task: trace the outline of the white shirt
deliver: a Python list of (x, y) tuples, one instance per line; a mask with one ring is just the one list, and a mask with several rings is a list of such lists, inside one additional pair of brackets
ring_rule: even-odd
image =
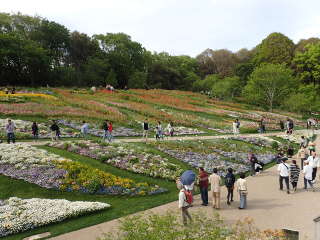
[(186, 190), (182, 189), (181, 189), (179, 193), (179, 203), (178, 201), (179, 205), (179, 208), (185, 207), (189, 206), (188, 202), (186, 201), (186, 197), (184, 191)]
[(277, 168), (278, 172), (279, 170), (280, 176), (284, 177), (288, 177), (289, 175), (289, 168), (290, 168), (288, 164), (284, 163), (280, 163), (278, 166), (278, 170)]
[(313, 169), (310, 165), (306, 165), (305, 167), (304, 165), (303, 171), (304, 175), (307, 180), (312, 180), (312, 175)]
[(319, 158), (317, 157), (309, 156), (306, 161), (306, 163), (307, 161), (312, 168), (320, 167), (320, 165)]
[(87, 133), (89, 129), (89, 125), (86, 123), (82, 125), (81, 130), (82, 133)]
[(249, 190), (247, 188), (247, 183), (245, 179), (243, 179), (239, 178), (236, 183), (236, 184), (238, 191), (245, 191)]

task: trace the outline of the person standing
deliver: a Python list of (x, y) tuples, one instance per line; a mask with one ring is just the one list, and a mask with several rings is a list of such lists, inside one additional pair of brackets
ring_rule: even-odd
[(307, 138), (304, 137), (306, 136), (301, 136), (300, 145), (300, 149), (302, 147), (306, 148), (308, 146), (308, 142)]
[(204, 168), (200, 167), (199, 170), (199, 186), (201, 195), (202, 203), (203, 206), (207, 206), (208, 204), (208, 175)]
[(301, 170), (303, 170), (304, 164), (304, 162), (307, 158), (307, 151), (305, 147), (303, 146), (302, 145), (298, 152), (297, 156), (301, 161)]
[(7, 138), (7, 142), (9, 145), (12, 140), (12, 143), (15, 143), (15, 127), (16, 129), (14, 122), (10, 119), (9, 119), (7, 124), (6, 126)]
[(281, 131), (283, 131), (285, 128), (284, 123), (281, 119), (279, 123)]
[(189, 213), (188, 209), (190, 206), (189, 202), (188, 204), (187, 194), (190, 194), (187, 189), (186, 190), (184, 186), (183, 185), (179, 193), (179, 200), (178, 205), (180, 210), (181, 209), (183, 224), (186, 225), (187, 225), (187, 222), (188, 218), (191, 224), (192, 220), (190, 213), (189, 215)]
[(39, 130), (38, 126), (36, 122), (33, 122), (32, 127), (32, 132), (33, 138), (34, 140), (39, 138)]
[(255, 155), (254, 155), (252, 151), (250, 151), (248, 155), (248, 160), (250, 164), (251, 170), (251, 176), (254, 176), (256, 174), (255, 167), (255, 163), (257, 163), (257, 159)]
[(235, 120), (232, 125), (233, 129), (233, 133), (235, 134), (239, 134), (239, 126), (237, 120)]
[(247, 208), (247, 196), (248, 192), (247, 183), (245, 179), (245, 174), (243, 173), (241, 173), (239, 178), (236, 183), (238, 194), (239, 192), (240, 200), (240, 204), (239, 209), (243, 209)]
[(265, 122), (264, 118), (261, 118), (260, 122), (259, 120), (259, 132), (261, 133), (265, 133), (266, 131)]
[(312, 169), (312, 181), (314, 182), (316, 178), (317, 172), (317, 168), (318, 168), (320, 163), (315, 151), (314, 151), (310, 154), (312, 155), (308, 157), (306, 161), (310, 167), (312, 167), (313, 171)]
[(234, 186), (236, 179), (235, 181), (235, 177), (233, 173), (233, 169), (232, 168), (228, 168), (228, 173), (226, 174), (225, 181), (225, 185), (227, 189), (228, 192), (227, 197), (227, 204), (230, 205), (230, 202), (233, 202), (233, 196)]
[(81, 133), (84, 138), (88, 138), (87, 137), (89, 130), (89, 124), (84, 121), (83, 120), (83, 125), (81, 127)]
[(107, 138), (108, 134), (108, 120), (105, 120), (103, 123), (102, 128), (104, 132), (103, 136), (103, 140), (105, 140)]
[(308, 187), (308, 183), (309, 185), (313, 190), (314, 191), (312, 179), (313, 169), (309, 162), (305, 161), (305, 165), (303, 169), (304, 179), (304, 189), (307, 189)]
[(144, 138), (146, 143), (147, 143), (148, 137), (149, 126), (148, 119), (145, 119), (145, 120), (142, 125), (143, 127), (143, 138)]
[(290, 167), (286, 162), (286, 158), (284, 158), (280, 164), (279, 164), (277, 169), (279, 173), (279, 179), (280, 189), (282, 192), (283, 188), (283, 180), (285, 180), (286, 187), (287, 189), (287, 193), (290, 194), (289, 187), (289, 167)]
[(300, 171), (300, 170), (297, 164), (296, 165), (296, 160), (292, 160), (292, 163), (290, 165), (290, 181), (292, 185), (294, 192), (297, 190), (297, 185), (299, 177)]
[(113, 126), (111, 121), (108, 122), (108, 126), (107, 137), (109, 142), (111, 142), (113, 139), (112, 130), (113, 132)]
[(158, 123), (156, 127), (156, 139), (159, 140), (162, 138), (163, 140), (162, 130), (162, 126), (160, 121), (158, 121)]
[(214, 168), (213, 170), (213, 174), (210, 175), (209, 179), (210, 185), (211, 183), (211, 188), (213, 199), (213, 208), (218, 209), (220, 209), (220, 185), (221, 177), (216, 173), (218, 173), (217, 168)]
[(169, 136), (171, 136), (172, 137), (174, 133), (173, 123), (171, 122), (169, 122), (167, 126), (167, 128)]
[(310, 141), (308, 145), (308, 149), (310, 154), (308, 155), (312, 155), (312, 152), (315, 152), (315, 143)]
[(60, 138), (60, 129), (55, 120), (53, 120), (53, 122), (50, 128), (52, 132), (51, 137), (52, 135), (52, 141), (57, 140)]

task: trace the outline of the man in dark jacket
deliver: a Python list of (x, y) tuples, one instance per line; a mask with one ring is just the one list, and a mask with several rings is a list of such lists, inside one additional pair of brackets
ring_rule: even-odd
[(251, 176), (254, 176), (256, 174), (255, 167), (255, 163), (257, 162), (257, 158), (256, 157), (251, 150), (248, 155), (248, 160), (250, 164), (251, 168)]
[(227, 198), (227, 204), (230, 205), (230, 202), (233, 202), (233, 195), (234, 185), (236, 180), (234, 174), (233, 175), (233, 170), (234, 169), (230, 168), (229, 167), (228, 172), (225, 178), (225, 186), (226, 186), (228, 191)]
[(200, 167), (199, 170), (199, 186), (201, 194), (202, 204), (203, 206), (207, 206), (208, 204), (208, 175), (206, 171), (204, 171), (204, 168)]

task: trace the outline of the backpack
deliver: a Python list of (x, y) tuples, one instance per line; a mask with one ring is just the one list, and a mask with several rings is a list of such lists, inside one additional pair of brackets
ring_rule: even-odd
[(192, 192), (188, 190), (184, 190), (184, 192), (186, 199), (185, 201), (189, 204), (192, 204), (193, 203), (193, 199)]
[(237, 122), (237, 125), (236, 125), (238, 129), (240, 126), (240, 122)]
[(231, 175), (227, 175), (225, 179), (225, 183), (226, 187), (232, 187), (234, 183), (233, 180), (232, 176)]

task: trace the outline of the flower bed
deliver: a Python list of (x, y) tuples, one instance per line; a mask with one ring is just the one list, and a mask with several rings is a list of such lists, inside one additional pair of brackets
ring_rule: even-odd
[[(31, 138), (32, 136), (32, 122), (23, 120), (15, 120), (15, 119), (11, 121), (13, 121), (16, 127), (16, 138)], [(46, 123), (38, 123), (39, 133), (39, 138), (51, 138), (50, 122)], [(61, 137), (64, 138), (69, 138), (78, 137), (80, 136), (79, 132), (78, 132), (73, 129), (67, 127), (63, 128), (60, 127)], [(4, 138), (5, 136), (5, 127), (8, 122), (8, 119), (0, 119), (0, 137)]]
[(68, 218), (76, 217), (86, 213), (102, 210), (110, 207), (110, 205), (105, 203), (77, 201), (73, 202), (62, 199), (41, 199), (37, 198), (27, 199), (21, 199), (16, 197), (12, 197), (7, 200), (3, 201), (0, 207), (0, 238), (8, 235), (33, 229), (35, 228), (53, 223), (60, 222)]
[(121, 195), (140, 195), (160, 193), (166, 190), (155, 186), (150, 186), (146, 183), (135, 183), (132, 179), (122, 178), (100, 170), (59, 156), (31, 146), (27, 144), (20, 143), (18, 144), (0, 144), (0, 173), (7, 176), (36, 184), (42, 187), (70, 191), (77, 191), (85, 193), (98, 194)]
[(158, 177), (172, 180), (179, 176), (183, 171), (178, 165), (170, 163), (168, 159), (164, 158), (159, 155), (147, 152), (141, 147), (137, 147), (133, 148), (127, 144), (124, 144), (120, 146), (116, 144), (108, 144), (103, 142), (97, 143), (90, 141), (81, 141), (73, 142), (70, 141), (66, 142), (56, 142), (48, 143), (48, 146), (67, 150), (68, 151), (86, 156), (96, 159), (119, 168), (127, 170), (132, 172), (139, 173), (154, 177)]

